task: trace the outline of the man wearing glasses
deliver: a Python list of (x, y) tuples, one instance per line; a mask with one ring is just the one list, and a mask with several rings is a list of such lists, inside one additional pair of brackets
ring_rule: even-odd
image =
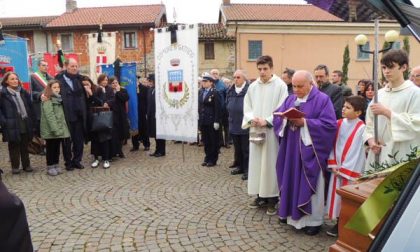
[(411, 75), (410, 80), (418, 87), (420, 87), (420, 65), (419, 65), (415, 67), (414, 67), (411, 72)]

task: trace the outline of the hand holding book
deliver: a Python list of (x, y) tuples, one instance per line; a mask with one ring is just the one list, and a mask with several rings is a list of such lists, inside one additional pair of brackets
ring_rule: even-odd
[(303, 118), (305, 115), (306, 114), (301, 111), (300, 111), (294, 107), (293, 107), (283, 112), (274, 112), (273, 115), (278, 116), (286, 117), (288, 119), (292, 119)]

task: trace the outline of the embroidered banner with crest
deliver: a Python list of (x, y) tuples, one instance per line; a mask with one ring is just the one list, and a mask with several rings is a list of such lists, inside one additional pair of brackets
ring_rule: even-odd
[(97, 77), (102, 71), (101, 65), (105, 65), (110, 64), (114, 62), (116, 57), (116, 32), (103, 32), (102, 40), (101, 44), (97, 42), (97, 33), (93, 33), (89, 34), (88, 39), (89, 52), (90, 70), (90, 76), (93, 81), (96, 81)]
[(155, 62), (156, 108), (156, 130), (157, 138), (171, 140), (195, 142), (197, 138), (198, 116), (198, 32), (197, 25), (178, 25), (176, 31), (177, 42), (171, 44), (171, 31), (167, 28), (155, 29)]

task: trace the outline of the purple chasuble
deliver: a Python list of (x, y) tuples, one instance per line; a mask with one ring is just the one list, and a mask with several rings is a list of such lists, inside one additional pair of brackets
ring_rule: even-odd
[[(312, 215), (311, 196), (315, 194), (319, 175), (325, 171), (329, 154), (332, 149), (337, 128), (336, 118), (333, 105), (329, 97), (317, 89), (319, 88), (313, 87), (305, 103), (300, 103), (300, 110), (305, 113), (305, 118), (312, 141), (312, 145), (308, 146), (304, 145), (301, 139), (300, 132), (301, 128), (297, 128), (294, 132), (288, 124), (284, 130), (283, 136), (280, 140), (280, 147), (276, 166), (278, 183), (280, 194), (280, 202), (279, 215), (282, 219), (290, 216), (294, 220), (298, 220), (305, 215)], [(283, 112), (292, 107), (297, 98), (296, 95), (290, 95), (276, 112)], [(278, 137), (282, 125), (283, 119), (279, 116), (275, 116), (273, 122), (275, 133)]]

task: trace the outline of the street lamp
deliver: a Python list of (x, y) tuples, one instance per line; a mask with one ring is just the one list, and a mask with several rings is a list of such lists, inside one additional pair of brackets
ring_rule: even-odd
[[(368, 38), (363, 34), (356, 36), (355, 41), (358, 46), (360, 51), (366, 53), (374, 55), (373, 62), (373, 82), (374, 92), (373, 103), (378, 103), (377, 91), (378, 93), (378, 71), (377, 73), (378, 65), (378, 54), (388, 51), (392, 48), (394, 42), (398, 39), (399, 35), (398, 31), (392, 30), (386, 32), (385, 37), (385, 41), (389, 43), (389, 45), (381, 50), (379, 50), (379, 41), (378, 37), (379, 31), (379, 20), (375, 18), (375, 50), (371, 51), (363, 49), (363, 46), (368, 42)], [(378, 143), (378, 116), (374, 114), (374, 134), (375, 142)], [(379, 165), (379, 154), (375, 154), (375, 165)]]
[[(391, 49), (394, 42), (398, 40), (399, 36), (399, 34), (398, 32), (394, 30), (389, 30), (391, 31), (386, 32), (385, 37), (385, 41), (389, 43), (388, 47), (384, 48), (383, 49), (378, 51), (378, 53), (382, 53), (387, 51)], [(359, 35), (355, 37), (355, 41), (358, 46), (360, 51), (365, 53), (374, 54), (375, 52), (376, 51), (372, 51), (364, 50), (363, 47), (368, 41), (368, 40), (367, 36), (363, 34), (359, 34)]]

